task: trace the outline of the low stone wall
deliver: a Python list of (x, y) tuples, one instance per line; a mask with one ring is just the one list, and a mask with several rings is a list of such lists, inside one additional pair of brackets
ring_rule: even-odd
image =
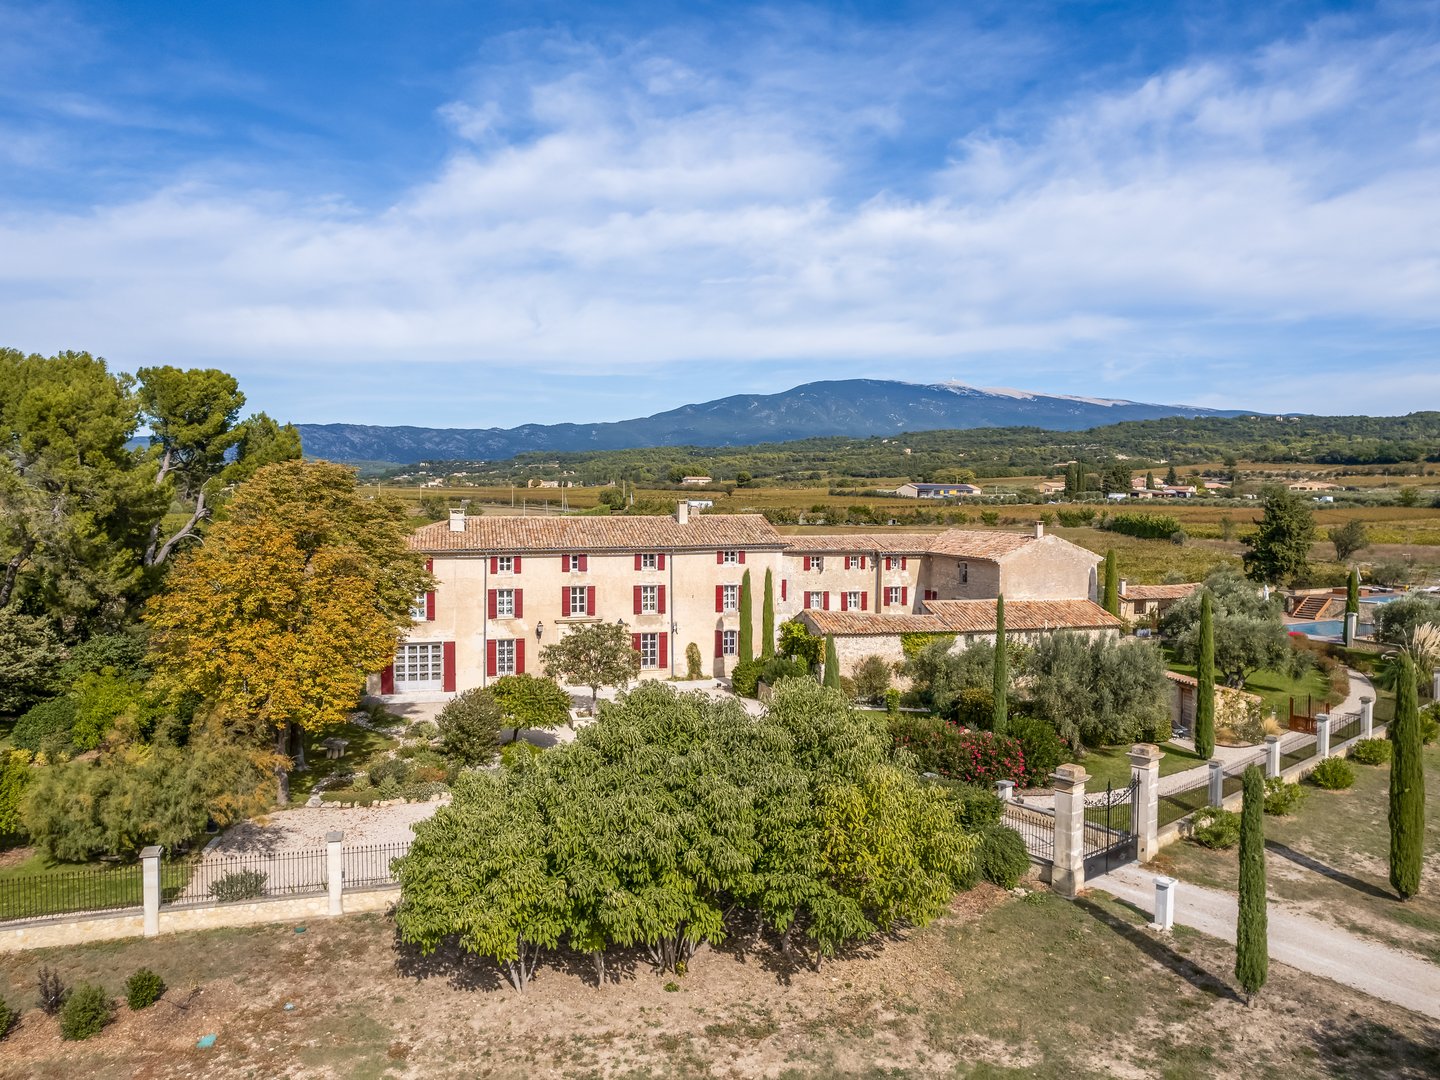
[[(213, 904), (159, 909), (159, 934), (276, 923), (300, 922), (329, 917), (327, 894), (227, 904)], [(144, 936), (144, 916), (140, 909), (110, 914), (76, 916), (0, 927), (0, 952), (16, 952), (34, 949), (62, 947)], [(399, 886), (389, 886), (342, 893), (342, 915), (387, 910), (399, 897)]]

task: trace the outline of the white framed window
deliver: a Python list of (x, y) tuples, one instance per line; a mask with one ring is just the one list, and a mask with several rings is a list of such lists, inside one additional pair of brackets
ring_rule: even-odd
[(588, 614), (587, 590), (585, 586), (569, 586), (569, 603), (568, 610), (570, 615), (584, 615)]
[(416, 596), (412, 602), (409, 611), (412, 621), (423, 621), (427, 619), (427, 593), (421, 593)]
[(824, 567), (824, 556), (812, 556), (810, 562), (812, 571), (823, 571)]
[(814, 609), (822, 609), (824, 605), (825, 593), (822, 591), (811, 591), (807, 593), (807, 607)]
[(496, 618), (513, 618), (515, 606), (515, 589), (496, 589)]
[(497, 563), (497, 573), (514, 573), (514, 556), (499, 556), (496, 561)]
[(739, 565), (739, 554), (738, 550), (726, 550), (721, 553), (721, 561), (722, 565)]
[(885, 588), (885, 602), (887, 606), (901, 605), (902, 601), (902, 591), (901, 587), (890, 586)]
[(853, 611), (861, 609), (861, 591), (851, 591), (847, 593), (846, 604), (847, 609)]
[(565, 555), (565, 570), (568, 572), (580, 572), (582, 568), (581, 560), (582, 556), (575, 554)]
[(739, 586), (734, 584), (726, 584), (722, 586), (722, 609), (727, 612), (732, 611), (738, 611), (739, 601)]
[(724, 630), (722, 633), (722, 649), (723, 655), (728, 656), (738, 655), (738, 630)]
[(640, 606), (642, 614), (655, 614), (659, 612), (658, 593), (658, 585), (653, 585), (640, 585), (641, 595), (641, 601)]
[(440, 689), (443, 682), (443, 648), (441, 642), (427, 643), (409, 643), (401, 645), (397, 651), (394, 667), (395, 685), (397, 692)]
[(655, 668), (659, 666), (659, 633), (641, 633), (640, 638), (640, 652), (642, 668)]
[(864, 569), (864, 560), (862, 556), (854, 555), (850, 555), (846, 557), (846, 569)]
[(496, 675), (512, 675), (516, 673), (516, 643), (514, 639), (497, 639), (495, 643), (496, 649)]
[(642, 570), (658, 570), (658, 553), (645, 553), (640, 555), (640, 565)]

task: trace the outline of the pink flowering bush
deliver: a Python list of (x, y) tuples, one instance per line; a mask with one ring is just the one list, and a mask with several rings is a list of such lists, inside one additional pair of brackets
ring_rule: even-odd
[(996, 781), (1009, 779), (1022, 786), (1027, 778), (1023, 747), (1019, 739), (983, 731), (970, 730), (937, 718), (900, 715), (891, 719), (890, 726), (895, 745), (913, 754), (921, 771), (935, 773), (943, 777), (984, 787), (992, 787)]

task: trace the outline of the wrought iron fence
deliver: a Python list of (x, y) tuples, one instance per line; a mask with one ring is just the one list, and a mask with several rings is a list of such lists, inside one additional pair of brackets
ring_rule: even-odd
[(397, 879), (393, 871), (393, 861), (407, 853), (410, 845), (407, 841), (395, 843), (344, 848), (343, 857), (343, 883), (345, 889), (372, 888), (396, 884)]
[(300, 851), (235, 855), (206, 855), (194, 863), (182, 864), (189, 873), (165, 887), (162, 879), (162, 902), (170, 907), (257, 900), (278, 897), (325, 893), (328, 888), (326, 850), (321, 848)]
[(1282, 754), (1281, 765), (1283, 771), (1287, 770), (1293, 766), (1307, 761), (1316, 755), (1318, 748), (1316, 741), (1312, 738), (1295, 750)]
[(1198, 784), (1188, 789), (1161, 795), (1158, 800), (1158, 825), (1165, 826), (1188, 816), (1209, 803), (1208, 776)]
[(74, 913), (116, 911), (142, 907), (142, 881), (140, 865), (134, 864), (110, 868), (43, 873), (0, 879), (0, 922), (48, 918)]
[(1332, 728), (1331, 737), (1331, 745), (1335, 746), (1348, 741), (1360, 735), (1361, 725), (1361, 718), (1357, 715), (1342, 724)]
[(1053, 862), (1054, 852), (1055, 815), (1053, 810), (1049, 810), (1010, 803), (1004, 807), (1003, 824), (1019, 832), (1030, 855), (1044, 861)]

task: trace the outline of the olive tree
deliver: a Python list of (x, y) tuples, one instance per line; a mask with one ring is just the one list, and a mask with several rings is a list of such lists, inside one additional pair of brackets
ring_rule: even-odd
[(628, 629), (623, 624), (601, 622), (572, 628), (558, 641), (541, 649), (541, 661), (547, 672), (572, 684), (589, 687), (592, 693), (592, 712), (598, 703), (598, 692), (601, 687), (624, 688), (639, 675), (641, 664), (640, 656), (634, 649)]
[[(1278, 598), (1265, 599), (1255, 585), (1231, 571), (1221, 570), (1209, 575), (1203, 589), (1210, 594), (1213, 614), (1214, 657), (1216, 671), (1230, 687), (1242, 687), (1250, 674), (1258, 670), (1277, 667), (1285, 661), (1290, 646)], [(1198, 662), (1200, 649), (1201, 589), (1172, 606), (1161, 621), (1161, 630), (1171, 641), (1181, 659), (1193, 663)]]

